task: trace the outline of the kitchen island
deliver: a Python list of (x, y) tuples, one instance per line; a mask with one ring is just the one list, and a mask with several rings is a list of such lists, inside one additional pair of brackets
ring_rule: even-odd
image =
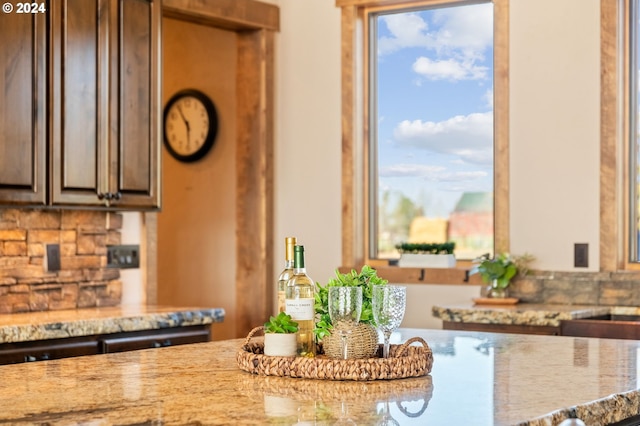
[(0, 423), (21, 424), (221, 424), (294, 424), (301, 422), (324, 425), (347, 419), (363, 425), (375, 424), (392, 418), (401, 425), (558, 425), (564, 418), (579, 417), (589, 425), (611, 424), (639, 413), (640, 393), (637, 389), (640, 342), (632, 341), (433, 330), (403, 329), (393, 335), (393, 342), (399, 343), (418, 335), (428, 342), (434, 353), (432, 374), (416, 378), (366, 382), (332, 381), (255, 376), (240, 370), (236, 363), (236, 354), (245, 339), (201, 343), (146, 350), (1, 366)]

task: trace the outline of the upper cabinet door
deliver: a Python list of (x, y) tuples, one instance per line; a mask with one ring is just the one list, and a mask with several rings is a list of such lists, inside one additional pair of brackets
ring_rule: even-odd
[(16, 205), (42, 205), (46, 203), (46, 101), (46, 18), (44, 14), (33, 14), (1, 13), (0, 18), (0, 39), (2, 46), (0, 50), (0, 125), (0, 203)]
[(104, 14), (100, 0), (62, 0), (51, 3), (51, 46), (52, 58), (51, 116), (52, 158), (51, 164), (52, 204), (104, 205), (103, 201), (97, 196), (108, 191), (105, 179), (107, 163), (106, 156), (108, 130), (105, 119), (108, 115), (108, 83), (100, 69), (108, 64), (107, 25), (100, 25), (100, 16)]
[(63, 0), (52, 3), (52, 98), (52, 205), (76, 205), (139, 209), (159, 207), (159, 99), (160, 3), (152, 0)]
[(115, 207), (126, 206), (144, 208), (159, 207), (160, 199), (159, 183), (160, 161), (160, 119), (161, 115), (160, 96), (160, 35), (161, 3), (156, 0), (116, 0), (111, 3), (110, 15), (111, 19), (110, 27), (117, 30), (111, 31), (111, 70), (110, 75), (111, 119), (109, 184), (112, 192), (121, 198), (114, 202)]

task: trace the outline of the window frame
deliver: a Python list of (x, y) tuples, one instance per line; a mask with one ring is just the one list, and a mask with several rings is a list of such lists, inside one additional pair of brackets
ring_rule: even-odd
[[(638, 98), (638, 55), (632, 52), (637, 49), (637, 44), (633, 39), (637, 37), (639, 28), (633, 24), (638, 21), (638, 12), (637, 7), (631, 8), (632, 4), (637, 2), (630, 0), (626, 0), (623, 27), (624, 34), (623, 49), (625, 96), (624, 116), (625, 122), (625, 168), (628, 177), (625, 185), (628, 201), (628, 207), (625, 211), (627, 218), (628, 230), (625, 234), (627, 252), (624, 259), (629, 264), (638, 264), (640, 260), (632, 260), (632, 256), (638, 259), (637, 233), (638, 229), (637, 221), (638, 213), (637, 201), (638, 191), (634, 186), (637, 176), (633, 170), (638, 164), (634, 159), (638, 154), (637, 140), (632, 136), (638, 132), (639, 123), (632, 118), (638, 114), (637, 102)], [(636, 78), (632, 78), (634, 69)], [(633, 226), (632, 219), (637, 223)]]
[[(473, 3), (467, 0), (336, 0), (336, 6), (341, 7), (342, 113), (342, 266), (355, 267), (366, 263), (375, 266), (386, 266), (388, 262), (370, 257), (369, 229), (371, 221), (369, 203), (370, 186), (368, 141), (370, 133), (368, 111), (370, 86), (367, 29), (369, 12), (411, 9), (441, 5), (461, 5)], [(509, 0), (492, 0), (494, 7), (494, 249), (496, 253), (509, 251), (509, 40)], [(457, 268), (470, 268), (470, 261), (459, 261)]]
[(614, 272), (620, 270), (640, 270), (640, 262), (631, 262), (632, 249), (631, 234), (635, 227), (631, 225), (632, 207), (632, 176), (630, 156), (633, 151), (630, 146), (632, 129), (629, 92), (631, 84), (630, 71), (631, 63), (630, 0), (600, 0), (601, 24), (601, 98), (600, 194), (600, 270), (604, 272)]

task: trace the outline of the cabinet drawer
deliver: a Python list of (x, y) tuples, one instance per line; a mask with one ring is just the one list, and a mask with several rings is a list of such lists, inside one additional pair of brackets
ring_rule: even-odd
[(89, 339), (85, 337), (32, 342), (8, 343), (0, 345), (0, 364), (7, 364), (47, 360), (86, 355), (94, 355), (99, 353), (98, 341), (94, 339)]
[(210, 340), (210, 330), (209, 326), (193, 326), (189, 327), (148, 331), (137, 333), (120, 334), (108, 336), (104, 336), (100, 338), (100, 345), (102, 353), (109, 353), (163, 347), (193, 343), (206, 342)]

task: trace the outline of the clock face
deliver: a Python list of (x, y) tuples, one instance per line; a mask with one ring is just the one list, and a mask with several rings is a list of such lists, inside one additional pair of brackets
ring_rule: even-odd
[(204, 93), (191, 89), (187, 89), (177, 93), (170, 99), (165, 108), (164, 115), (164, 142), (167, 149), (177, 160), (188, 162), (194, 161), (203, 157), (212, 147), (217, 131), (217, 115), (213, 103)]

